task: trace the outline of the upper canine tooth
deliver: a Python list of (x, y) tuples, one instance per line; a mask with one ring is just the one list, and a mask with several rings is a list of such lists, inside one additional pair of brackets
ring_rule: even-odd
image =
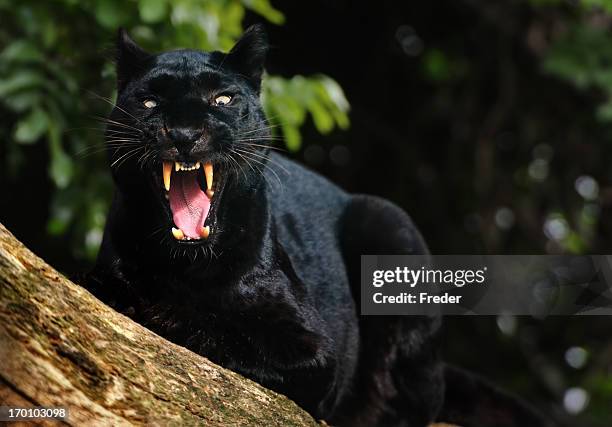
[(170, 162), (163, 162), (163, 181), (166, 192), (170, 190), (171, 180), (172, 163)]
[(211, 162), (207, 162), (206, 164), (205, 162), (204, 169), (207, 187), (208, 190), (211, 190), (213, 185), (213, 166)]

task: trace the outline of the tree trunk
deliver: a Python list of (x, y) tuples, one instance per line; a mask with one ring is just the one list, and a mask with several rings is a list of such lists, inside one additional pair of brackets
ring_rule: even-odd
[(0, 224), (0, 406), (47, 406), (68, 408), (69, 415), (65, 422), (70, 425), (194, 425), (219, 426), (223, 425), (316, 426), (317, 422), (290, 400), (179, 346), (172, 344), (103, 304), (84, 289), (71, 282), (31, 252)]

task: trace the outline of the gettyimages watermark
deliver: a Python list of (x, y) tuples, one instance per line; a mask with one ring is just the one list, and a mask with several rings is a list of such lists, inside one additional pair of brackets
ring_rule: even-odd
[(403, 255), (364, 255), (361, 259), (361, 315), (497, 315), (504, 314), (543, 317), (554, 315), (612, 315), (612, 255), (583, 256), (563, 255)]

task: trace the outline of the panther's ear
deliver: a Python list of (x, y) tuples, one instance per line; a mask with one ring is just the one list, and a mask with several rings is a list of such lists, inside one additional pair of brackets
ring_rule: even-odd
[(268, 47), (268, 38), (262, 25), (257, 24), (249, 27), (228, 54), (226, 61), (239, 73), (247, 78), (258, 91), (260, 87)]
[(116, 66), (117, 76), (117, 85), (120, 92), (124, 89), (128, 82), (140, 72), (144, 69), (145, 63), (151, 56), (134, 42), (123, 27), (118, 30), (117, 41)]

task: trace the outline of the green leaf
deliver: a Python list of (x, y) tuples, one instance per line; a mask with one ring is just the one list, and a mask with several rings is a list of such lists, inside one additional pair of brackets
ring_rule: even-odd
[(326, 134), (332, 131), (334, 126), (334, 121), (332, 116), (326, 108), (320, 103), (315, 101), (309, 103), (309, 110), (313, 119), (313, 122), (318, 131), (323, 134)]
[(297, 127), (290, 125), (284, 122), (281, 126), (283, 133), (287, 149), (294, 152), (298, 151), (301, 147), (301, 135)]
[(0, 79), (0, 97), (6, 97), (18, 91), (35, 87), (43, 86), (46, 81), (45, 77), (40, 73), (35, 71), (19, 70), (19, 72), (13, 74), (9, 77)]
[(18, 40), (8, 45), (0, 55), (0, 60), (8, 62), (38, 62), (44, 59), (42, 52), (32, 43), (26, 40)]
[(278, 10), (274, 8), (268, 0), (242, 0), (243, 5), (249, 9), (250, 9), (259, 14), (265, 18), (269, 21), (275, 24), (280, 25), (285, 22), (285, 18), (283, 14)]
[(340, 111), (345, 113), (350, 110), (350, 106), (348, 101), (340, 85), (334, 80), (329, 77), (321, 74), (318, 78), (320, 85), (324, 88), (329, 98)]
[(23, 144), (30, 144), (36, 142), (44, 133), (48, 127), (49, 119), (47, 113), (41, 109), (35, 107), (25, 118), (18, 122), (15, 130), (14, 137), (17, 142)]
[(154, 23), (162, 21), (166, 17), (167, 13), (168, 7), (166, 0), (140, 0), (138, 5), (139, 11), (140, 16), (143, 21), (147, 23)]
[(50, 176), (57, 187), (64, 188), (68, 186), (72, 178), (73, 172), (73, 163), (70, 157), (61, 149), (57, 150), (52, 150), (51, 163), (49, 172)]
[(318, 76), (315, 88), (319, 98), (325, 105), (332, 118), (341, 129), (348, 129), (350, 122), (347, 112), (351, 109), (349, 103), (344, 94), (339, 84), (327, 76), (323, 75)]
[(66, 188), (71, 181), (74, 173), (74, 166), (72, 160), (65, 152), (62, 147), (61, 142), (60, 129), (55, 121), (50, 121), (48, 134), (50, 157), (51, 163), (49, 167), (49, 175), (58, 188)]
[(40, 92), (36, 91), (22, 91), (24, 92), (19, 92), (11, 96), (4, 99), (4, 104), (11, 110), (18, 113), (22, 113), (40, 104), (43, 96)]

